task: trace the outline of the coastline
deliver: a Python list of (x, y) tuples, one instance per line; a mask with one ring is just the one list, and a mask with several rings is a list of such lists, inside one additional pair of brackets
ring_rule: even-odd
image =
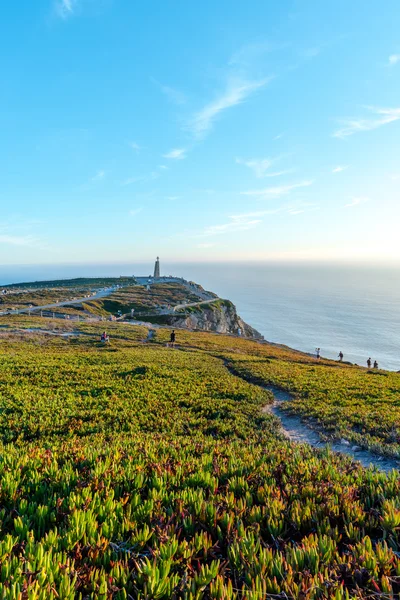
[[(260, 262), (256, 264), (248, 263), (172, 263), (163, 265), (164, 273), (178, 273), (187, 280), (193, 279), (202, 282), (206, 289), (215, 290), (220, 297), (230, 299), (235, 305), (240, 316), (262, 334), (269, 343), (288, 347), (309, 356), (313, 355), (315, 347), (320, 346), (323, 356), (334, 361), (341, 350), (344, 354), (345, 362), (364, 367), (369, 356), (378, 362), (382, 370), (397, 372), (400, 368), (398, 349), (400, 345), (400, 314), (397, 308), (400, 301), (400, 270), (396, 267), (376, 270), (375, 266), (327, 265), (300, 265)], [(6, 268), (0, 274), (3, 281), (65, 279), (75, 277), (107, 277), (132, 276), (132, 272), (149, 272), (149, 265), (133, 263), (109, 265), (67, 265)]]

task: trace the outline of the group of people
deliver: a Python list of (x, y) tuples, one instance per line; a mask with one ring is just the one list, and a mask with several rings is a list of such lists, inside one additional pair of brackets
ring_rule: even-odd
[[(372, 364), (372, 360), (370, 356), (367, 361), (367, 365), (368, 369), (371, 369)], [(379, 369), (378, 362), (375, 360), (373, 364), (373, 368), (375, 369)]]
[[(342, 362), (344, 357), (344, 355), (342, 351), (340, 351), (338, 355), (339, 362)], [(370, 356), (367, 361), (367, 365), (368, 369), (371, 369), (372, 365), (372, 360)], [(316, 348), (316, 358), (319, 359), (320, 359), (320, 348)], [(375, 360), (373, 364), (373, 368), (376, 369), (380, 368), (379, 367), (378, 362)]]

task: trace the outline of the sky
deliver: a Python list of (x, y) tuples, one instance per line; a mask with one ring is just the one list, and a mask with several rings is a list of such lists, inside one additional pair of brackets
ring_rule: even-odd
[(3, 2), (0, 26), (0, 265), (145, 261), (159, 255), (170, 261), (279, 260), (400, 261), (400, 5), (398, 0), (335, 0), (324, 2), (317, 0), (201, 0), (20, 0)]

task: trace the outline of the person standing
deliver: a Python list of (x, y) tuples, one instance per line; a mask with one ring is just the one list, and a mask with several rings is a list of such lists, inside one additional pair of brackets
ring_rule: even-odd
[(175, 330), (172, 330), (170, 337), (170, 347), (174, 348), (175, 346), (176, 337)]
[(369, 357), (367, 361), (367, 365), (368, 369), (370, 369), (372, 364), (372, 361), (370, 357)]
[(316, 358), (319, 359), (320, 359), (320, 348), (316, 348)]
[(343, 360), (344, 355), (343, 355), (342, 351), (340, 351), (338, 356), (339, 360), (339, 362), (342, 362)]
[(375, 360), (374, 363), (373, 367), (375, 368), (373, 369), (377, 369), (379, 368), (377, 360)]

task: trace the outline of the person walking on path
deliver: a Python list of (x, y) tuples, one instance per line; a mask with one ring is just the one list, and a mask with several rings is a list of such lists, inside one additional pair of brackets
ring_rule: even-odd
[(172, 330), (171, 334), (170, 335), (170, 347), (174, 348), (175, 346), (176, 337), (175, 330)]
[(339, 360), (339, 362), (342, 362), (343, 360), (344, 355), (343, 355), (342, 351), (340, 351), (338, 356)]
[(372, 364), (372, 362), (371, 358), (368, 358), (367, 362), (367, 366), (369, 370), (370, 369)]
[(316, 348), (316, 358), (319, 359), (320, 359), (320, 348)]
[(377, 369), (379, 368), (378, 363), (375, 359), (374, 363), (373, 367), (375, 368), (373, 369)]

